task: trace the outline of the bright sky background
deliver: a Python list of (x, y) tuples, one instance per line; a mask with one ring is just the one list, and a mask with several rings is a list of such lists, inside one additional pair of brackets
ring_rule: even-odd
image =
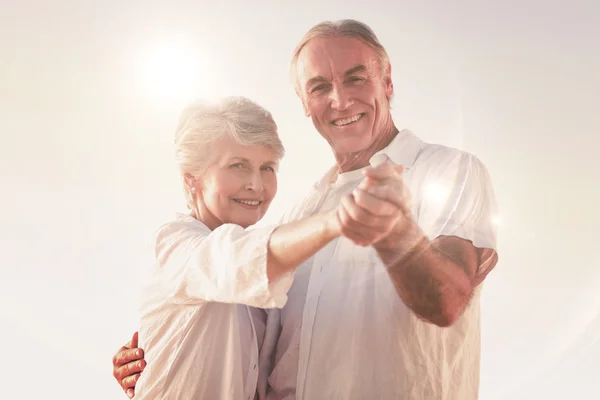
[(288, 152), (280, 172), (280, 192), (269, 216), (276, 216), (333, 162), (330, 151), (304, 114), (287, 76), (291, 52), (305, 31), (322, 20), (352, 17), (371, 25), (390, 54), (396, 95), (393, 105), (396, 125), (410, 129), (425, 140), (464, 149), (480, 156), (490, 171), (502, 212), (500, 235), (500, 263), (487, 280), (483, 300), (483, 350), (481, 400), (560, 399), (592, 399), (600, 392), (600, 259), (596, 232), (600, 224), (600, 6), (595, 0), (566, 2), (532, 1), (378, 1), (173, 1), (169, 2), (0, 0), (0, 359), (0, 399), (126, 399), (111, 375), (111, 357), (137, 327), (138, 271), (148, 266), (147, 251), (154, 230), (184, 206), (172, 159), (172, 139), (178, 113), (193, 98), (223, 95), (247, 95), (273, 112)]

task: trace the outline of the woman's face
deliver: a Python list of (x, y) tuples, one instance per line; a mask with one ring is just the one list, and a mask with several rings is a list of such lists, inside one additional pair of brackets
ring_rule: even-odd
[(216, 160), (194, 184), (196, 192), (196, 205), (199, 213), (197, 217), (211, 229), (215, 229), (222, 224), (229, 223), (237, 224), (245, 228), (258, 222), (266, 212), (277, 191), (277, 180), (276, 171), (279, 161), (272, 150), (263, 146), (243, 146), (232, 139), (228, 138), (221, 141), (215, 146)]

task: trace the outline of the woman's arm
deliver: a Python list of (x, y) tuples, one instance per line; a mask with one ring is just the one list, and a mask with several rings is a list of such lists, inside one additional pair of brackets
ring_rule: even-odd
[(274, 230), (268, 243), (267, 264), (267, 276), (270, 283), (275, 281), (283, 275), (296, 269), (299, 265), (325, 246), (332, 240), (340, 235), (340, 231), (337, 218), (334, 212), (330, 212), (325, 214), (318, 214), (305, 219), (281, 225)]
[(168, 224), (162, 228), (157, 236), (155, 251), (158, 263), (156, 281), (160, 290), (151, 292), (180, 304), (193, 304), (203, 301), (238, 303), (263, 308), (282, 307), (287, 300), (287, 292), (293, 280), (293, 271), (304, 261), (340, 234), (335, 213), (326, 213), (278, 226), (245, 229), (235, 224), (225, 224), (212, 231), (191, 217)]

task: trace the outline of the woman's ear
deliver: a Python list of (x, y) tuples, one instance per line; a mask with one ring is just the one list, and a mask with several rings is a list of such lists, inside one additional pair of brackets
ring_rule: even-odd
[(185, 183), (188, 189), (191, 193), (195, 193), (196, 189), (196, 186), (197, 182), (196, 178), (189, 173), (185, 173), (184, 178)]

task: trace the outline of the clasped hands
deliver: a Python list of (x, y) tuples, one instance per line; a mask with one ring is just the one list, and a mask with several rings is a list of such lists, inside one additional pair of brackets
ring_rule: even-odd
[(400, 166), (394, 166), (389, 162), (385, 162), (378, 166), (367, 168), (364, 172), (364, 179), (352, 193), (343, 197), (339, 206), (335, 211), (337, 219), (338, 228), (341, 234), (349, 239), (354, 243), (361, 246), (377, 245), (393, 234), (400, 234), (408, 228), (412, 222), (411, 217), (412, 197), (402, 178), (404, 168)]

